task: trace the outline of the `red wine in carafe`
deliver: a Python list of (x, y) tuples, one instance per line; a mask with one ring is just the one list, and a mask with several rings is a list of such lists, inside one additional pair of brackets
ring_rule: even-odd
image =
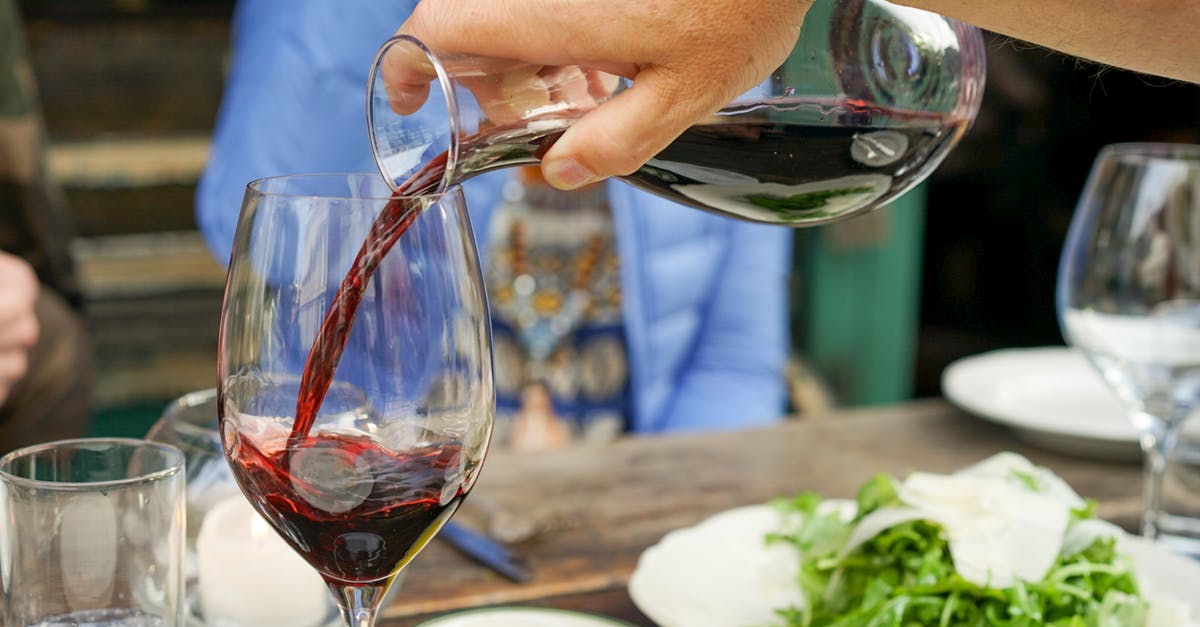
[(797, 226), (826, 222), (843, 215), (865, 211), (885, 204), (925, 178), (965, 129), (966, 122), (952, 122), (941, 118), (880, 109), (842, 109), (836, 125), (811, 125), (729, 118), (729, 122), (700, 125), (690, 128), (639, 170), (623, 178), (633, 185), (687, 205), (748, 220)]
[[(640, 169), (621, 178), (636, 187), (696, 208), (744, 220), (792, 226), (815, 225), (882, 206), (924, 179), (933, 170), (965, 131), (970, 121), (942, 114), (812, 100), (797, 99), (789, 102), (740, 103), (687, 130)], [(491, 170), (535, 162), (573, 120), (542, 120), (537, 126), (525, 128), (492, 128), (464, 141), (456, 173), (460, 180)]]

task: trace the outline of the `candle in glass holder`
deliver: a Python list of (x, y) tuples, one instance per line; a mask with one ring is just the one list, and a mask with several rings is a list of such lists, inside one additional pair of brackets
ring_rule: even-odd
[(205, 516), (197, 540), (198, 585), (202, 611), (208, 625), (226, 627), (314, 627), (326, 620), (329, 610), (329, 592), (320, 576), (274, 532), (241, 494), (220, 502)]

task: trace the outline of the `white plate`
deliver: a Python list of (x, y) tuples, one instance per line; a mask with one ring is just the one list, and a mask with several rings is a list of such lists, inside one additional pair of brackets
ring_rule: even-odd
[(1137, 460), (1140, 456), (1137, 433), (1122, 404), (1081, 354), (1067, 347), (998, 350), (957, 360), (943, 371), (941, 383), (943, 394), (949, 401), (982, 418), (1013, 427), (1018, 436), (1032, 443), (1049, 449), (1101, 459)]
[[(765, 534), (775, 528), (778, 514), (767, 504), (732, 509), (716, 515), (695, 526), (671, 532), (642, 554), (629, 583), (629, 594), (639, 609), (662, 627), (756, 627), (779, 624), (773, 609), (803, 602), (795, 578), (799, 564), (794, 549), (782, 544), (767, 545), (763, 540)], [(1200, 563), (1181, 557), (1143, 539), (1126, 536), (1120, 548), (1133, 557), (1139, 577), (1148, 591), (1183, 602), (1190, 610), (1193, 623), (1200, 621), (1200, 601), (1194, 600), (1200, 587)]]
[(590, 614), (550, 608), (520, 607), (501, 607), (465, 611), (441, 617), (422, 623), (417, 627), (633, 627), (626, 622)]

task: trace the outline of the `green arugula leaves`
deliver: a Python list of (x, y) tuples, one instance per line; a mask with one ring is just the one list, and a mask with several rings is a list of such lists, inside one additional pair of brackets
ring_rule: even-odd
[[(939, 524), (923, 520), (908, 520), (886, 529), (855, 549), (844, 553), (843, 549), (857, 522), (877, 509), (901, 505), (895, 479), (880, 474), (859, 488), (856, 516), (846, 522), (835, 508), (822, 507), (822, 498), (810, 492), (773, 503), (785, 522), (781, 531), (768, 535), (767, 542), (791, 544), (800, 554), (802, 567), (797, 579), (808, 602), (802, 607), (781, 608), (776, 611), (788, 627), (986, 627), (1134, 627), (1144, 624), (1149, 605), (1141, 597), (1132, 565), (1118, 552), (1113, 538), (1099, 538), (1084, 550), (1064, 558), (1060, 556), (1042, 582), (1019, 582), (1005, 589), (983, 587), (962, 578), (955, 570), (948, 542)], [(1094, 517), (1094, 504), (1071, 512), (1073, 521)]]

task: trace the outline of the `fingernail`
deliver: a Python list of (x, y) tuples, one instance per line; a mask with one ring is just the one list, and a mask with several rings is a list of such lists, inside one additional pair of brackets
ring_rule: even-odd
[(579, 188), (596, 180), (596, 174), (572, 158), (560, 158), (548, 162), (542, 167), (546, 180), (554, 187), (567, 190)]

